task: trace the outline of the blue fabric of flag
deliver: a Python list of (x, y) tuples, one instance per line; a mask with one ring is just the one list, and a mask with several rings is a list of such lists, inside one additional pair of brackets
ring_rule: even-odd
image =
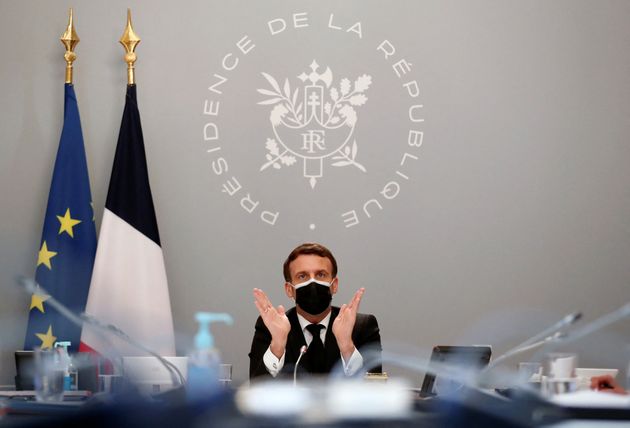
[(56, 158), (44, 221), (42, 236), (37, 255), (36, 280), (46, 291), (32, 296), (29, 311), (29, 317), (24, 349), (28, 350), (37, 347), (48, 347), (55, 341), (71, 341), (71, 351), (78, 350), (82, 329), (68, 321), (47, 304), (47, 294), (53, 296), (77, 314), (84, 310), (89, 290), (97, 242), (86, 157), (78, 107), (75, 92), (72, 84), (65, 84), (65, 91), (63, 128)]

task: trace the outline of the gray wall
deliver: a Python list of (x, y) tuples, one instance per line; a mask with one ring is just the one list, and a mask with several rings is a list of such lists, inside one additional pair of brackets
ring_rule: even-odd
[[(64, 64), (60, 36), (66, 25), (68, 6), (73, 5), (79, 37), (75, 76), (98, 227), (106, 194), (124, 99), (126, 74), (118, 39), (122, 33), (127, 5), (132, 8), (135, 29), (143, 41), (138, 47), (137, 80), (149, 168), (166, 262), (179, 353), (185, 354), (195, 328), (192, 314), (200, 309), (231, 312), (237, 321), (233, 327), (217, 327), (216, 336), (226, 361), (234, 363), (236, 380), (246, 379), (249, 347), (256, 315), (251, 288), (264, 288), (276, 304), (290, 305), (282, 290), (281, 263), (296, 243), (318, 240), (332, 248), (340, 263), (339, 304), (349, 299), (356, 288), (367, 287), (361, 311), (377, 314), (387, 349), (420, 349), (422, 356), (433, 343), (492, 343), (498, 353), (571, 310), (582, 309), (591, 320), (630, 299), (630, 167), (630, 2), (620, 1), (347, 1), (343, 2), (261, 1), (107, 1), (4, 1), (0, 2), (0, 38), (5, 44), (0, 70), (2, 90), (0, 122), (0, 284), (0, 385), (13, 382), (12, 352), (23, 344), (29, 299), (13, 286), (14, 275), (33, 273), (62, 117)], [(333, 71), (333, 84), (365, 74), (373, 77), (365, 105), (356, 107), (357, 159), (367, 172), (351, 166), (335, 167), (325, 159), (323, 175), (313, 190), (303, 176), (301, 158), (295, 165), (259, 171), (267, 153), (264, 142), (273, 136), (268, 106), (256, 104), (266, 98), (255, 90), (269, 87), (260, 72), (291, 80), (292, 89), (303, 84), (296, 77), (314, 60)], [(629, 323), (625, 322), (578, 346), (584, 366), (624, 366)], [(222, 185), (234, 175), (244, 188), (233, 197), (221, 192)], [(220, 68), (223, 57), (229, 52), (239, 55), (239, 65), (230, 73)], [(406, 146), (409, 129), (425, 132), (421, 149)], [(387, 38), (397, 49), (394, 59), (385, 59), (376, 47)], [(267, 22), (282, 17), (289, 24), (284, 32), (271, 36)], [(402, 58), (413, 65), (406, 75), (398, 79), (391, 65)], [(219, 141), (204, 141), (204, 126), (211, 121), (219, 128)], [(238, 203), (248, 193), (261, 204), (250, 215)], [(203, 115), (205, 100), (221, 102), (218, 118)], [(400, 184), (400, 193), (390, 200), (380, 193), (390, 180)], [(246, 34), (257, 47), (245, 56), (235, 44)], [(308, 28), (292, 28), (292, 13), (307, 13)], [(208, 90), (216, 73), (227, 77), (219, 95)], [(263, 210), (281, 213), (273, 227), (259, 219)], [(357, 209), (360, 223), (346, 228), (343, 213)], [(218, 177), (211, 165), (223, 156), (230, 171)], [(421, 93), (413, 100), (401, 84), (416, 80)], [(425, 122), (411, 123), (407, 109), (416, 103), (425, 106), (413, 113)], [(377, 199), (383, 210), (371, 206), (369, 219), (361, 208), (369, 199)], [(362, 38), (347, 29), (361, 21)], [(418, 157), (399, 166), (405, 152)]]

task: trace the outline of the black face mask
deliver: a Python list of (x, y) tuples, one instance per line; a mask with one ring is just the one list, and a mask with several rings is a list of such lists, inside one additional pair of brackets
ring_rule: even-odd
[(296, 288), (296, 304), (306, 312), (312, 315), (317, 315), (322, 313), (329, 307), (332, 299), (332, 294), (330, 288), (330, 284), (320, 282), (312, 279), (308, 284), (304, 285), (299, 284), (299, 288)]

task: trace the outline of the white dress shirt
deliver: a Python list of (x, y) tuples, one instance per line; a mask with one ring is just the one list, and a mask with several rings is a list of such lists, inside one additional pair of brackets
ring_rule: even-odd
[[(279, 360), (271, 351), (269, 347), (263, 357), (263, 361), (268, 372), (275, 378), (284, 366), (284, 363), (286, 351), (285, 351)], [(353, 376), (363, 365), (363, 358), (355, 346), (354, 351), (347, 363), (344, 359), (342, 354), (341, 359), (343, 365), (344, 373), (348, 376)], [(313, 339), (312, 334), (305, 328), (312, 323), (297, 313), (298, 320), (307, 345), (309, 346)], [(331, 316), (330, 312), (319, 324), (325, 327), (320, 331), (320, 338), (325, 347), (325, 339)]]

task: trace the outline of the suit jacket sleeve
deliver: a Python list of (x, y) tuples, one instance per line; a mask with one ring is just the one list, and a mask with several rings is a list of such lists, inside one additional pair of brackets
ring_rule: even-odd
[(382, 351), (380, 331), (376, 317), (371, 314), (358, 314), (353, 331), (353, 341), (364, 359), (364, 371), (375, 373), (382, 373), (381, 355)]
[(249, 355), (250, 361), (250, 367), (249, 371), (250, 379), (255, 377), (262, 376), (271, 377), (264, 364), (263, 357), (271, 342), (271, 335), (264, 323), (259, 315), (255, 325), (255, 331)]

